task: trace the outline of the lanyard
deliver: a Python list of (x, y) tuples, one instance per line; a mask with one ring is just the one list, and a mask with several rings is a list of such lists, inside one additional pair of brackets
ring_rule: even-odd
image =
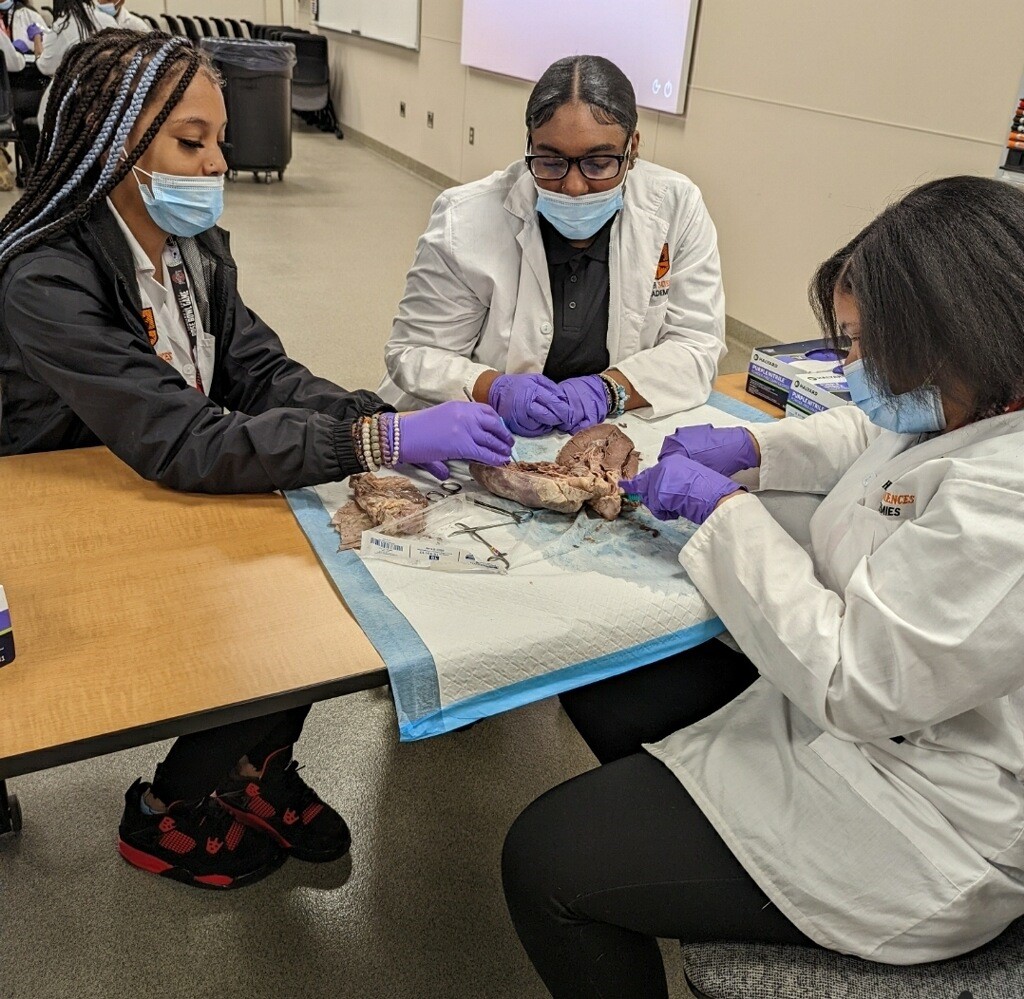
[(163, 261), (170, 277), (174, 299), (180, 313), (187, 332), (192, 363), (195, 369), (196, 387), (200, 392), (204, 392), (198, 357), (198, 330), (194, 305), (185, 268), (175, 247), (173, 262)]

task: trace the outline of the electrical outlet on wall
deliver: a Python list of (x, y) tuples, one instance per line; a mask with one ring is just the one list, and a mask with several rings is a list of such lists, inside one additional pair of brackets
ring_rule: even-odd
[(434, 126), (434, 113), (431, 111), (427, 111), (427, 127), (432, 129)]
[(474, 127), (470, 126), (468, 134), (468, 141), (469, 145), (474, 145), (475, 139), (475, 131)]
[(406, 117), (406, 103), (403, 101), (401, 101), (399, 111), (400, 117)]

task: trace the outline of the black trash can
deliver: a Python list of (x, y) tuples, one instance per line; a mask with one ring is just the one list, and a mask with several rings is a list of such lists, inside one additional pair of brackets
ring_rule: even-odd
[(252, 171), (255, 178), (270, 182), (275, 171), (281, 180), (292, 155), (291, 128), (291, 90), (293, 69), (296, 63), (295, 47), (289, 43), (247, 39), (204, 38), (201, 44), (225, 79), (225, 100), (228, 118), (225, 157), (233, 178), (240, 171)]

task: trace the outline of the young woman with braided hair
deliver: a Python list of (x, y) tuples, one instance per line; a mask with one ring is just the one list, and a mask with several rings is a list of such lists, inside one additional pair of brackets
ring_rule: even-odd
[[(445, 459), (471, 459), (496, 464), (507, 462), (513, 441), (494, 410), (459, 401), (408, 415), (397, 415), (370, 391), (347, 392), (288, 358), (276, 334), (242, 303), (225, 233), (215, 227), (222, 205), (224, 162), (220, 147), (227, 122), (218, 77), (206, 58), (181, 38), (110, 29), (71, 49), (56, 76), (40, 140), (41, 155), (24, 196), (0, 223), (0, 382), (4, 396), (0, 455), (104, 444), (143, 476), (174, 488), (201, 492), (257, 493), (325, 482), (401, 460), (446, 477)], [(291, 754), (309, 708), (301, 707), (179, 738), (149, 784), (137, 780), (128, 791), (120, 831), (120, 853), (140, 868), (204, 887), (233, 888), (268, 874), (287, 854), (316, 862), (345, 854), (350, 840), (346, 824), (299, 776)]]

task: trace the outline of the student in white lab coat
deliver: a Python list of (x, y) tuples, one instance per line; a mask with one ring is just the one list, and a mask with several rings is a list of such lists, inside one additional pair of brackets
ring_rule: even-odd
[[(1024, 911), (1024, 664), (1020, 652), (1024, 613), (1024, 204), (1024, 193), (998, 181), (962, 176), (926, 184), (892, 206), (819, 269), (811, 295), (827, 336), (850, 345), (844, 365), (856, 405), (744, 429), (683, 428), (665, 441), (658, 463), (624, 485), (662, 519), (681, 516), (701, 525), (678, 558), (743, 652), (717, 642), (562, 698), (568, 712), (604, 765), (549, 792), (520, 815), (505, 844), (504, 873), (509, 912), (534, 963), (554, 997), (663, 997), (668, 994), (655, 937), (813, 944), (881, 962), (909, 964), (957, 956), (992, 939)], [(758, 466), (760, 488), (825, 494), (809, 525), (809, 551), (787, 534), (759, 500), (728, 476)]]
[(129, 11), (124, 0), (113, 0), (109, 3), (99, 4), (100, 9), (114, 17), (119, 27), (140, 32), (149, 32), (152, 28), (145, 20)]
[[(33, 162), (39, 129), (25, 122), (36, 115), (41, 97), (47, 82), (33, 64), (40, 51), (46, 24), (41, 15), (24, 0), (0, 0), (0, 44), (10, 79), (15, 123), (29, 163)], [(4, 155), (0, 160), (0, 190), (11, 190), (14, 185), (14, 178), (6, 161), (10, 158)]]
[[(76, 44), (107, 28), (117, 28), (118, 24), (113, 14), (108, 12), (108, 5), (98, 5), (89, 0), (54, 0), (54, 19), (51, 29), (43, 34), (41, 53), (36, 60), (36, 66), (40, 73), (47, 77), (53, 77), (67, 52)], [(46, 88), (39, 105), (38, 120), (43, 121), (50, 87)]]
[(658, 418), (705, 402), (724, 347), (724, 301), (716, 232), (697, 187), (683, 175), (638, 159), (637, 109), (633, 87), (615, 64), (596, 56), (573, 56), (552, 64), (537, 83), (526, 107), (526, 158), (484, 179), (446, 191), (435, 202), (427, 231), (421, 238), (385, 354), (387, 373), (378, 393), (401, 410), (471, 395), (496, 407), (514, 433), (536, 436), (558, 429), (570, 433), (634, 408)]

